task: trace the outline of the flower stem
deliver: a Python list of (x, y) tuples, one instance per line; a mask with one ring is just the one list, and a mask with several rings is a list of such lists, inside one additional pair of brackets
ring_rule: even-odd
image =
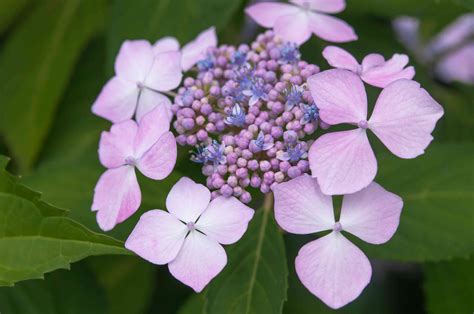
[(170, 91), (163, 91), (165, 92), (160, 92), (167, 95), (171, 97), (176, 97), (177, 95), (177, 93)]
[(265, 196), (263, 206), (263, 210), (265, 211), (269, 211), (271, 210), (273, 206), (273, 202), (274, 198), (273, 197), (273, 193), (267, 193)]

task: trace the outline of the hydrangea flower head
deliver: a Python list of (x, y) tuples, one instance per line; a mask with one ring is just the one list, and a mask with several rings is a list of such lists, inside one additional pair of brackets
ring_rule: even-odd
[(117, 224), (122, 222), (131, 216), (139, 208), (141, 201), (141, 194), (135, 172), (135, 167), (144, 175), (155, 180), (162, 180), (170, 174), (176, 162), (177, 154), (177, 148), (175, 138), (169, 130), (170, 123), (167, 111), (163, 106), (159, 106), (144, 116), (138, 124), (134, 120), (129, 120), (113, 125), (109, 132), (102, 132), (99, 148), (100, 163), (108, 169), (100, 178), (95, 188), (92, 210), (97, 212), (97, 221), (102, 230), (106, 231), (110, 230)]
[(374, 180), (377, 170), (377, 162), (367, 137), (367, 130), (371, 130), (393, 154), (401, 158), (414, 158), (422, 154), (433, 138), (431, 134), (437, 122), (443, 114), (443, 108), (416, 82), (402, 79), (392, 83), (382, 90), (378, 98), (370, 119), (367, 120), (367, 97), (362, 80), (355, 74), (347, 70), (335, 69), (319, 73), (308, 79), (308, 85), (318, 106), (321, 119), (331, 125), (346, 123), (352, 124), (358, 128), (352, 130), (328, 133), (321, 136), (314, 142), (309, 151), (309, 159), (313, 177), (317, 178), (323, 192), (330, 195), (354, 193), (369, 185)]
[(394, 54), (391, 59), (386, 61), (382, 55), (374, 53), (368, 55), (363, 59), (362, 64), (358, 64), (357, 60), (348, 52), (341, 48), (333, 46), (328, 46), (323, 51), (323, 55), (330, 65), (334, 67), (349, 70), (359, 75), (363, 81), (371, 85), (382, 88), (399, 79), (406, 79), (411, 80), (415, 74), (415, 69), (411, 66), (405, 68), (409, 60), (408, 56), (403, 54)]
[(336, 309), (341, 307), (357, 298), (370, 280), (372, 272), (370, 262), (363, 252), (348, 240), (341, 232), (348, 232), (371, 244), (381, 244), (387, 242), (394, 234), (398, 226), (403, 203), (400, 197), (387, 191), (374, 182), (359, 192), (344, 196), (339, 222), (335, 222), (332, 200), (331, 196), (324, 195), (318, 185), (317, 180), (307, 175), (303, 175), (290, 181), (274, 186), (275, 206), (275, 217), (279, 225), (288, 232), (296, 234), (309, 234), (329, 230), (330, 233), (307, 244), (301, 248), (295, 261), (295, 266), (298, 277), (306, 288), (330, 307)]
[(166, 202), (167, 211), (157, 209), (149, 211), (143, 215), (125, 243), (125, 247), (152, 263), (160, 265), (168, 264), (169, 271), (175, 278), (199, 292), (224, 268), (227, 262), (227, 257), (222, 244), (227, 245), (237, 242), (245, 232), (249, 222), (253, 216), (254, 211), (240, 202), (234, 197), (226, 198), (221, 196), (211, 201), (211, 193), (205, 186), (195, 183), (191, 179), (184, 177), (173, 186), (167, 197)]
[(165, 92), (176, 88), (180, 83), (182, 78), (181, 65), (181, 54), (175, 51), (171, 51), (160, 53), (155, 56), (152, 46), (148, 41), (142, 40), (136, 40), (132, 41), (125, 41), (122, 45), (115, 61), (115, 76), (106, 83), (92, 107), (92, 111), (97, 115), (116, 123), (130, 119), (135, 115), (137, 121), (158, 105), (166, 107), (171, 118), (171, 103), (169, 99), (160, 92)]
[(356, 40), (357, 36), (352, 28), (345, 22), (337, 18), (327, 15), (327, 13), (337, 13), (342, 12), (345, 8), (345, 0), (339, 0), (330, 1), (324, 0), (289, 0), (293, 4), (267, 2), (258, 3), (251, 6), (246, 9), (246, 13), (259, 24), (264, 27), (273, 28), (276, 34), (286, 41), (293, 42), (300, 45), (307, 41), (313, 33), (317, 36), (325, 40), (333, 42), (346, 42)]
[[(198, 68), (198, 73), (185, 78), (182, 86), (178, 91), (172, 110), (176, 117), (173, 125), (178, 135), (177, 140), (178, 144), (199, 148), (192, 154), (191, 159), (202, 165), (202, 172), (207, 178), (207, 187), (212, 190), (212, 198), (221, 195), (238, 197), (244, 204), (251, 201), (250, 188), (257, 188), (263, 193), (271, 193), (271, 186), (309, 172), (308, 151), (311, 143), (307, 140), (307, 136), (314, 133), (319, 125), (319, 119), (315, 111), (314, 102), (306, 85), (307, 78), (320, 71), (318, 67), (301, 60), (293, 62), (283, 62), (281, 51), (290, 46), (299, 57), (298, 47), (293, 44), (283, 41), (270, 30), (258, 36), (256, 41), (249, 45), (243, 44), (237, 47), (224, 45), (207, 50), (215, 62), (214, 68)], [(236, 61), (236, 57), (245, 55), (245, 62), (242, 64)], [(286, 134), (290, 131), (295, 142), (289, 143)]]

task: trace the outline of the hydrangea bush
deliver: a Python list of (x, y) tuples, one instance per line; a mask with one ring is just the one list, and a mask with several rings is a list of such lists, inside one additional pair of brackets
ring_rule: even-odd
[[(102, 133), (99, 146), (99, 160), (106, 169), (95, 187), (92, 210), (97, 212), (97, 221), (101, 229), (108, 231), (132, 216), (142, 203), (135, 170), (154, 180), (162, 180), (172, 173), (176, 163), (178, 146), (185, 146), (189, 152), (189, 162), (199, 164), (203, 176), (199, 183), (183, 176), (170, 191), (157, 191), (166, 195), (166, 210), (151, 209), (143, 215), (125, 243), (125, 247), (153, 264), (168, 265), (170, 274), (199, 293), (226, 267), (227, 256), (223, 246), (235, 243), (243, 236), (254, 214), (250, 207), (253, 195), (264, 194), (267, 199), (274, 198), (274, 207), (259, 210), (272, 210), (279, 226), (288, 233), (309, 234), (326, 231), (330, 233), (304, 245), (300, 250), (295, 262), (296, 272), (303, 285), (331, 308), (339, 308), (356, 299), (369, 283), (372, 272), (370, 262), (363, 252), (344, 236), (345, 231), (371, 244), (382, 244), (390, 240), (398, 226), (404, 201), (393, 191), (388, 191), (376, 182), (377, 160), (367, 136), (369, 129), (390, 152), (401, 158), (412, 159), (422, 154), (433, 139), (431, 135), (437, 122), (443, 115), (443, 108), (414, 80), (415, 70), (406, 55), (396, 54), (387, 59), (377, 53), (368, 54), (360, 63), (348, 51), (333, 45), (324, 48), (323, 55), (332, 69), (307, 62), (298, 48), (314, 34), (326, 41), (337, 43), (357, 40), (356, 32), (345, 22), (331, 15), (344, 11), (346, 1), (292, 0), (290, 4), (263, 2), (248, 7), (245, 12), (260, 25), (271, 30), (264, 31), (251, 44), (219, 45), (214, 27), (204, 31), (195, 39), (181, 48), (176, 39), (167, 37), (152, 44), (144, 40), (124, 41), (115, 60), (115, 76), (106, 83), (92, 107), (93, 113), (113, 122), (111, 129)], [(364, 83), (379, 88), (380, 92), (372, 112), (368, 113), (368, 102)], [(344, 195), (340, 217), (335, 218), (332, 195)], [(339, 124), (350, 126), (341, 132)]]

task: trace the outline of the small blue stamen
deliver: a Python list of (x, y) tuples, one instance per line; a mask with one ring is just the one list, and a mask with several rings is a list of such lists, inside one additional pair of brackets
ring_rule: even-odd
[(291, 110), (294, 106), (299, 105), (302, 100), (303, 96), (305, 90), (304, 87), (293, 84), (292, 84), (290, 88), (285, 90), (284, 93), (286, 97), (286, 102), (285, 106), (287, 111)]
[(225, 120), (224, 122), (229, 125), (232, 125), (236, 126), (241, 127), (245, 125), (245, 119), (246, 115), (244, 110), (243, 109), (240, 105), (236, 103), (232, 108)]
[(240, 51), (236, 51), (233, 55), (231, 61), (233, 65), (240, 66), (244, 65), (247, 59), (247, 54), (244, 52)]
[(213, 68), (214, 66), (214, 61), (212, 56), (210, 55), (209, 54), (206, 58), (197, 62), (197, 66), (200, 71), (206, 71)]
[(312, 103), (308, 105), (306, 104), (301, 104), (300, 108), (303, 110), (303, 115), (300, 120), (300, 122), (302, 125), (316, 121), (319, 117), (319, 108), (314, 104), (316, 103)]
[(301, 54), (299, 50), (297, 45), (294, 43), (286, 43), (281, 46), (280, 51), (280, 58), (279, 63), (284, 64), (292, 64), (296, 63), (300, 60), (301, 56)]

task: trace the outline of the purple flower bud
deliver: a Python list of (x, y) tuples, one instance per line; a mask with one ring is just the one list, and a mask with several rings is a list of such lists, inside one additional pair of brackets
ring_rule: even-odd
[(238, 158), (237, 162), (237, 166), (241, 168), (246, 167), (247, 165), (247, 160), (244, 158)]
[(301, 171), (297, 166), (293, 166), (288, 169), (288, 176), (291, 178), (295, 178), (301, 175)]
[(252, 198), (251, 199), (251, 194), (249, 192), (245, 191), (246, 192), (243, 192), (239, 199), (242, 203), (246, 204), (250, 202)]
[(222, 194), (224, 197), (228, 197), (232, 196), (233, 192), (233, 188), (226, 184), (224, 184), (220, 189), (221, 196)]
[(238, 180), (236, 176), (230, 175), (232, 176), (229, 176), (227, 180), (227, 184), (231, 187), (234, 187), (238, 185)]
[(254, 188), (258, 188), (261, 184), (261, 178), (256, 175), (253, 175), (251, 178), (250, 182), (250, 186)]
[(255, 171), (259, 168), (259, 164), (257, 160), (253, 159), (248, 162), (247, 166), (249, 170)]
[(260, 170), (264, 172), (269, 171), (271, 169), (271, 165), (269, 161), (265, 160), (261, 160), (263, 161), (260, 161), (259, 166), (260, 166)]
[(276, 182), (279, 183), (283, 182), (285, 177), (284, 173), (280, 171), (279, 171), (275, 173), (274, 177)]

